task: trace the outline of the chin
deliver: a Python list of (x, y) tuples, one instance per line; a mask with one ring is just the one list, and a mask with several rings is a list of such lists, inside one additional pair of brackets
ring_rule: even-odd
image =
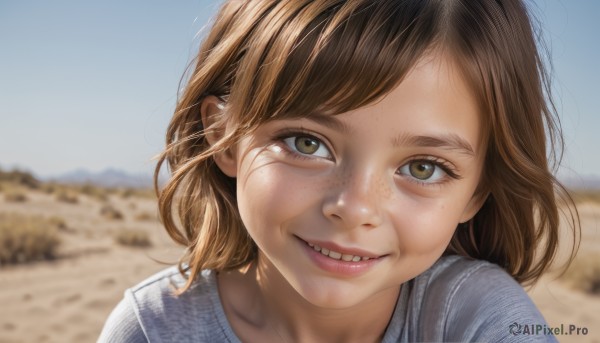
[(297, 284), (292, 286), (303, 299), (315, 307), (330, 309), (344, 309), (352, 307), (364, 301), (368, 296), (365, 292), (365, 288), (353, 283), (352, 280), (340, 280), (324, 278), (321, 280), (313, 280), (312, 282), (308, 280), (298, 280)]

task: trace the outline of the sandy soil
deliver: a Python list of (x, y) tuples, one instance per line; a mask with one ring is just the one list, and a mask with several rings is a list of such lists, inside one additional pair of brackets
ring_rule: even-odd
[[(594, 296), (575, 290), (555, 275), (550, 274), (544, 276), (535, 286), (527, 289), (529, 294), (544, 316), (550, 327), (554, 328), (563, 326), (564, 331), (568, 331), (570, 325), (582, 328), (587, 328), (589, 334), (583, 335), (581, 331), (577, 334), (556, 336), (560, 342), (600, 342), (600, 296)], [(578, 210), (581, 218), (582, 234), (581, 244), (577, 256), (588, 256), (588, 254), (600, 252), (600, 204), (585, 203), (578, 206)], [(570, 235), (564, 231), (560, 241), (570, 241)], [(563, 249), (559, 255), (565, 257), (568, 249)], [(563, 248), (569, 246), (565, 244)]]
[[(61, 257), (51, 262), (42, 262), (11, 267), (0, 268), (0, 342), (95, 342), (107, 316), (122, 297), (124, 290), (165, 267), (156, 260), (171, 264), (177, 261), (181, 249), (172, 244), (156, 220), (142, 221), (134, 219), (138, 213), (156, 214), (155, 201), (141, 198), (124, 199), (119, 196), (111, 196), (108, 202), (124, 214), (124, 220), (107, 220), (99, 215), (103, 202), (81, 196), (78, 204), (68, 204), (57, 202), (53, 196), (33, 192), (28, 194), (29, 201), (25, 203), (7, 203), (0, 196), (0, 211), (62, 217), (69, 228), (61, 233), (62, 244), (60, 250)], [(124, 228), (146, 230), (154, 245), (150, 248), (125, 247), (114, 243), (113, 234)]]
[[(158, 222), (154, 220), (139, 221), (134, 218), (141, 213), (156, 213), (154, 200), (142, 198), (125, 198), (113, 194), (108, 201), (124, 214), (124, 220), (108, 220), (100, 216), (101, 201), (80, 195), (78, 204), (68, 204), (59, 202), (51, 195), (30, 191), (28, 201), (24, 203), (7, 203), (0, 193), (0, 212), (16, 212), (30, 215), (59, 216), (66, 221), (68, 229), (60, 232), (63, 243), (60, 249), (61, 257), (54, 261), (0, 268), (0, 343), (11, 342), (95, 342), (106, 318), (112, 309), (122, 297), (123, 291), (166, 266), (156, 262), (175, 263), (182, 249), (171, 243)], [(533, 288), (528, 291), (552, 328), (564, 324), (566, 331), (571, 324), (588, 330), (586, 335), (558, 336), (560, 342), (600, 342), (600, 297), (588, 295), (573, 289), (547, 275)], [(588, 204), (580, 207), (584, 232), (582, 251), (600, 251), (600, 205)], [(147, 249), (120, 246), (114, 243), (113, 235), (124, 227), (146, 230), (153, 241), (153, 246)]]

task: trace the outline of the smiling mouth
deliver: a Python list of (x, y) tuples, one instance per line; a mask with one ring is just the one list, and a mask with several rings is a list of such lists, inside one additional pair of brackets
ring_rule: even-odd
[(311, 243), (306, 243), (316, 251), (321, 253), (323, 255), (336, 260), (342, 260), (348, 262), (353, 262), (366, 261), (372, 258), (369, 257), (348, 254), (344, 254), (318, 246)]

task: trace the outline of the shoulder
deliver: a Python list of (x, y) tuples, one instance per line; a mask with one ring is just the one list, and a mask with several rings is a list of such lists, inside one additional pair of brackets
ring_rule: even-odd
[(447, 256), (442, 258), (427, 271), (414, 280), (414, 291), (422, 295), (419, 312), (420, 327), (437, 326), (435, 332), (445, 341), (507, 341), (531, 341), (537, 339), (544, 341), (554, 339), (546, 336), (526, 336), (521, 334), (510, 327), (529, 325), (546, 325), (544, 318), (519, 283), (497, 265), (485, 261), (469, 259), (457, 256)]
[[(182, 341), (211, 341), (222, 337), (218, 336), (224, 332), (222, 321), (226, 320), (220, 304), (215, 272), (207, 270), (202, 272), (187, 291), (180, 295), (175, 295), (175, 290), (183, 286), (187, 280), (185, 276), (181, 275), (177, 267), (170, 267), (148, 278), (137, 285), (125, 291), (124, 298), (111, 314), (105, 325), (100, 341), (116, 341), (112, 339), (102, 340), (103, 337), (109, 337), (107, 333), (112, 333), (113, 337), (119, 337), (118, 341), (146, 341), (159, 342)], [(144, 340), (133, 340), (132, 337), (144, 337)], [(122, 336), (113, 336), (117, 333)]]
[(125, 300), (129, 300), (143, 317), (142, 319), (160, 315), (166, 312), (175, 310), (179, 313), (186, 314), (198, 305), (207, 305), (201, 308), (210, 308), (212, 304), (212, 296), (218, 294), (214, 272), (209, 270), (203, 271), (188, 290), (184, 293), (180, 295), (176, 295), (176, 290), (184, 286), (187, 281), (188, 274), (182, 275), (177, 267), (173, 266), (157, 273), (151, 276), (125, 292)]

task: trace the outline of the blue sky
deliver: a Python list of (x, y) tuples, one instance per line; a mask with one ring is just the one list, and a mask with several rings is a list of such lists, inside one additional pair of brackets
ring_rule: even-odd
[[(175, 104), (179, 81), (187, 64), (194, 56), (199, 41), (198, 34), (218, 7), (219, 1), (200, 0), (68, 1), (15, 1), (0, 0), (0, 166), (5, 168), (17, 166), (31, 170), (40, 175), (53, 175), (80, 168), (96, 171), (111, 167), (137, 173), (151, 173), (154, 165), (151, 159), (163, 146), (165, 130)], [(568, 174), (586, 175), (591, 174), (600, 175), (600, 157), (597, 151), (600, 146), (600, 116), (596, 114), (600, 104), (600, 58), (599, 25), (600, 1), (537, 0), (528, 2), (542, 22), (544, 33), (552, 51), (555, 94), (565, 133), (567, 148), (563, 165)]]

